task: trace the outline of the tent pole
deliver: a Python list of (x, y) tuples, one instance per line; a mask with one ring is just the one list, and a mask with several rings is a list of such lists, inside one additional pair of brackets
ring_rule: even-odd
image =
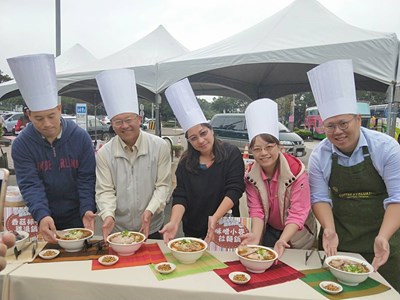
[(58, 57), (61, 53), (61, 19), (60, 6), (61, 8), (60, 0), (56, 0), (55, 2), (56, 12), (55, 10), (56, 18), (56, 57)]
[(395, 91), (396, 85), (394, 81), (392, 81), (390, 86), (389, 87), (389, 96), (388, 107), (387, 114), (388, 112), (387, 119), (387, 126), (386, 133), (391, 136), (395, 138), (396, 125), (396, 121), (398, 109), (398, 104), (399, 103), (395, 102), (394, 96), (395, 98)]
[(155, 127), (155, 135), (162, 137), (161, 136), (161, 124), (160, 115), (160, 111), (161, 99), (162, 101), (161, 95), (157, 93), (155, 96), (155, 116), (156, 120)]
[(97, 147), (97, 122), (96, 124), (97, 118), (97, 94), (95, 91), (94, 96), (94, 112), (95, 120), (94, 118), (95, 126), (95, 135), (94, 148), (96, 151)]

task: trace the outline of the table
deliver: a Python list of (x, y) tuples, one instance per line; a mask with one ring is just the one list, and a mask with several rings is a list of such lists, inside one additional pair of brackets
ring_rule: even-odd
[[(115, 269), (91, 271), (91, 261), (79, 261), (75, 262), (62, 262), (25, 264), (16, 269), (9, 274), (9, 300), (32, 299), (86, 300), (91, 299), (160, 299), (165, 300), (188, 299), (206, 299), (231, 300), (238, 299), (242, 300), (251, 299), (327, 299), (300, 280), (296, 280), (285, 283), (238, 293), (229, 286), (214, 272), (208, 272), (162, 281), (158, 281), (148, 266), (143, 266)], [(306, 267), (304, 263), (306, 250), (299, 250), (287, 249), (281, 260), (299, 270), (306, 269), (320, 268), (320, 262), (317, 255), (311, 255)], [(367, 297), (355, 298), (360, 300), (373, 299), (400, 299), (400, 295), (392, 289), (384, 293)], [(221, 252), (211, 252), (214, 256), (223, 261), (237, 260), (235, 253)], [(388, 284), (379, 274), (375, 273), (372, 277), (381, 282)], [(157, 241), (164, 252), (168, 251), (166, 247), (162, 241)], [(351, 254), (356, 257), (361, 257), (356, 254)]]
[(23, 265), (23, 263), (21, 262), (18, 262), (14, 263), (8, 263), (5, 269), (0, 272), (0, 288), (2, 289), (2, 293), (0, 295), (0, 300), (3, 299), (8, 299), (9, 295), (9, 285), (8, 278), (9, 273)]

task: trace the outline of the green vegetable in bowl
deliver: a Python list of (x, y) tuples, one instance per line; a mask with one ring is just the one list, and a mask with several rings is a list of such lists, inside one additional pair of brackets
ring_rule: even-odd
[(364, 269), (359, 268), (359, 266), (354, 264), (349, 265), (344, 267), (344, 271), (355, 273), (364, 273)]

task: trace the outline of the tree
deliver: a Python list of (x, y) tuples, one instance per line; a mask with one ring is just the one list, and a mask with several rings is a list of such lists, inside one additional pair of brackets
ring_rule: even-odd
[(244, 112), (246, 108), (250, 103), (250, 101), (229, 97), (217, 97), (213, 102), (211, 106), (214, 111), (218, 113), (233, 113)]
[(0, 70), (0, 83), (12, 80), (12, 78), (8, 75), (4, 73)]
[[(294, 127), (298, 127), (304, 123), (305, 113), (306, 108), (309, 107), (316, 106), (315, 101), (311, 92), (306, 92), (304, 93), (294, 94)], [(275, 101), (278, 103), (278, 114), (280, 119), (283, 124), (289, 121), (289, 117), (292, 113), (293, 95), (287, 95), (287, 96), (279, 98)]]
[(358, 91), (356, 92), (357, 98), (358, 100), (367, 101), (368, 101), (370, 105), (382, 104), (386, 102), (386, 95), (385, 93), (377, 92), (366, 91), (362, 90), (363, 91)]

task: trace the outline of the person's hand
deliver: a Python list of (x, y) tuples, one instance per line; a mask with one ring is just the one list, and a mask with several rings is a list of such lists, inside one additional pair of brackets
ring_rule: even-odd
[(174, 239), (177, 233), (179, 226), (179, 224), (174, 224), (176, 223), (169, 222), (158, 232), (163, 235), (163, 239), (166, 245), (171, 239)]
[(143, 214), (141, 219), (142, 219), (141, 227), (139, 231), (140, 232), (144, 234), (146, 239), (147, 239), (149, 234), (149, 230), (152, 218), (153, 215), (151, 211), (147, 210), (145, 210)]
[(373, 266), (375, 271), (378, 271), (379, 267), (385, 264), (387, 261), (390, 254), (390, 247), (389, 242), (386, 238), (379, 236), (378, 235), (375, 239), (374, 244), (374, 254), (375, 254), (374, 258), (372, 262), (372, 266)]
[(109, 216), (105, 218), (103, 222), (102, 229), (102, 230), (103, 239), (106, 243), (108, 235), (110, 234), (113, 229), (115, 225), (115, 221), (113, 217)]
[(84, 225), (84, 228), (90, 229), (90, 230), (94, 231), (95, 220), (96, 214), (91, 211), (86, 211), (86, 213), (84, 215), (82, 220)]
[(15, 245), (16, 239), (15, 235), (10, 232), (5, 232), (0, 238), (0, 271), (1, 271), (6, 268), (7, 262), (5, 258), (5, 257), (7, 250), (7, 248), (10, 248)]
[(279, 259), (283, 254), (286, 248), (290, 248), (290, 246), (286, 241), (282, 240), (279, 239), (275, 244), (274, 246), (274, 250), (277, 252), (278, 256)]
[(218, 219), (214, 216), (210, 216), (208, 222), (208, 227), (207, 234), (204, 240), (205, 240), (206, 243), (210, 243), (212, 240), (214, 236), (216, 226), (217, 226)]
[(257, 237), (254, 233), (250, 232), (241, 236), (241, 241), (242, 239), (241, 245), (258, 245), (260, 241), (259, 237)]
[(44, 240), (50, 243), (57, 243), (56, 236), (56, 229), (53, 218), (49, 216), (45, 216), (47, 217), (42, 218), (39, 223), (39, 232), (42, 236)]
[(337, 253), (337, 249), (339, 242), (338, 236), (336, 232), (334, 230), (330, 229), (324, 229), (323, 238), (323, 248), (327, 255), (328, 256), (336, 255)]

